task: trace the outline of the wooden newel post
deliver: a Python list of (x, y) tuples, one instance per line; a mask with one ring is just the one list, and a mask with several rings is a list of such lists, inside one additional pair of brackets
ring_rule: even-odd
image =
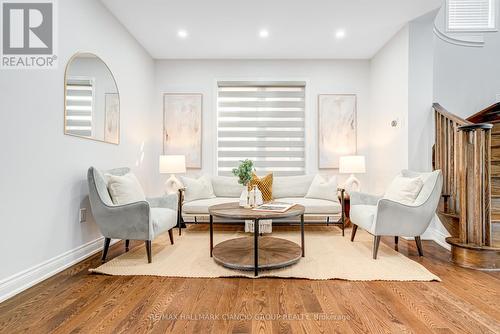
[(458, 156), (460, 217), (459, 234), (459, 239), (461, 243), (479, 246), (491, 246), (491, 222), (490, 205), (491, 201), (490, 186), (490, 177), (491, 149), (490, 145), (492, 124), (483, 123), (463, 126), (458, 128)]

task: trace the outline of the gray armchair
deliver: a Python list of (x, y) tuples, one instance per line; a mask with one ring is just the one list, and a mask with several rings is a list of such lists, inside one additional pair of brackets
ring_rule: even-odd
[(356, 192), (352, 192), (350, 196), (350, 219), (353, 225), (351, 237), (351, 241), (354, 241), (355, 236), (358, 226), (362, 228), (374, 236), (373, 253), (373, 258), (376, 260), (381, 236), (394, 236), (396, 245), (398, 242), (398, 237), (414, 237), (416, 242), (419, 255), (423, 257), (423, 252), (420, 237), (428, 227), (435, 214), (440, 197), (443, 180), (442, 174), (440, 170), (428, 173), (420, 173), (406, 170), (402, 170), (401, 175), (408, 177), (422, 176), (424, 184), (414, 203), (410, 205), (406, 205), (377, 196)]
[[(125, 240), (126, 251), (128, 251), (129, 244), (129, 240), (144, 240), (147, 252), (148, 259), (148, 263), (152, 263), (152, 241), (159, 235), (167, 231), (169, 232), (170, 242), (174, 243), (172, 230), (177, 224), (177, 195), (173, 194), (159, 198), (153, 198), (138, 202), (122, 205), (115, 205), (112, 201), (107, 186), (107, 182), (103, 173), (93, 167), (89, 167), (87, 176), (89, 188), (89, 197), (93, 215), (98, 226), (105, 239), (102, 257), (102, 262), (105, 262), (109, 246), (111, 239), (120, 239)], [(131, 170), (128, 168), (119, 168), (105, 172), (114, 175), (124, 175)]]

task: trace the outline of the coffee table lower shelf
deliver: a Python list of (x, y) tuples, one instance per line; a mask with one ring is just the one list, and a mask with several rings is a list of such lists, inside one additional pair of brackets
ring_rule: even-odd
[[(282, 268), (297, 263), (302, 256), (302, 249), (300, 245), (288, 240), (280, 238), (263, 236), (259, 237), (258, 246), (258, 270), (263, 269), (273, 269)], [(215, 261), (219, 264), (228, 268), (240, 270), (255, 270), (254, 263), (254, 236), (250, 237), (244, 237), (232, 239), (222, 242), (214, 246), (212, 254)]]

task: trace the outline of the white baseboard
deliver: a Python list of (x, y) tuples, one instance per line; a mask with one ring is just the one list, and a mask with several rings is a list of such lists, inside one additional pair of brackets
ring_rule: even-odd
[[(15, 274), (0, 281), (0, 302), (4, 301), (42, 281), (87, 258), (102, 250), (104, 237), (101, 237), (50, 259), (21, 272)], [(113, 244), (120, 240), (112, 240), (112, 244)]]

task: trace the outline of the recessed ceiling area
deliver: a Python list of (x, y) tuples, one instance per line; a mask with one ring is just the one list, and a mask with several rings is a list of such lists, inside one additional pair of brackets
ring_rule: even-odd
[(114, 15), (155, 59), (367, 59), (372, 57), (404, 24), (441, 6), (443, 0), (310, 0), (306, 1), (290, 0), (255, 0), (251, 1), (229, 0), (208, 1), (204, 0), (101, 0)]

